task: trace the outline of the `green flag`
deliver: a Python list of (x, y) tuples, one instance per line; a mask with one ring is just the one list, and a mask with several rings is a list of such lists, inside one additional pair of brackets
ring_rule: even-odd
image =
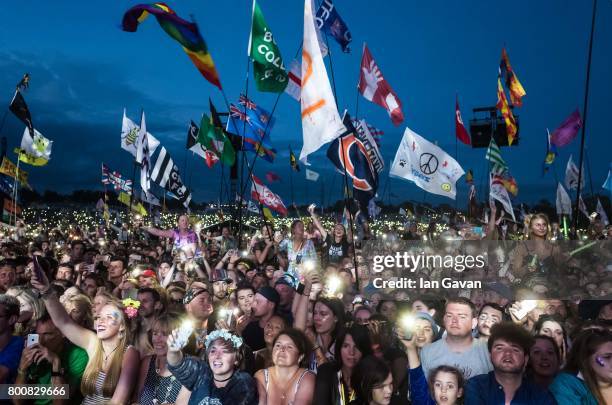
[(279, 48), (274, 41), (273, 35), (265, 21), (261, 10), (255, 0), (253, 2), (252, 29), (249, 40), (249, 47), (248, 52), (253, 61), (254, 72), (257, 90), (264, 92), (273, 92), (278, 93), (283, 92), (288, 83), (288, 76), (285, 70)]
[(491, 140), (485, 156), (486, 159), (492, 163), (492, 171), (496, 173), (500, 173), (508, 169), (508, 167), (501, 155), (501, 151), (499, 147), (495, 141), (493, 137), (491, 137)]
[(222, 163), (227, 166), (232, 166), (235, 162), (236, 153), (228, 137), (224, 133), (222, 128), (215, 127), (210, 117), (203, 113), (197, 138), (197, 142), (203, 145), (206, 149), (214, 152)]

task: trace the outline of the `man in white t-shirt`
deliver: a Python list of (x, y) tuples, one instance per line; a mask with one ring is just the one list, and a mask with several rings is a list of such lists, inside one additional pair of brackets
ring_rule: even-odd
[(427, 379), (430, 371), (441, 365), (449, 365), (461, 370), (466, 379), (481, 374), (485, 374), (493, 369), (486, 344), (473, 338), (472, 331), (477, 325), (477, 312), (473, 303), (468, 299), (460, 297), (450, 299), (446, 302), (443, 323), (447, 334), (439, 340), (423, 348), (420, 354), (423, 370)]

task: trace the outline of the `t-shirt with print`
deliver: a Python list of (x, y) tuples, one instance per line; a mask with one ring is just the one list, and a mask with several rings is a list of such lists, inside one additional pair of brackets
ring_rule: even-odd
[(336, 243), (332, 235), (328, 233), (325, 240), (325, 244), (324, 251), (326, 255), (327, 263), (332, 264), (336, 264), (341, 263), (342, 259), (349, 256), (349, 246), (348, 241), (343, 237), (340, 243)]

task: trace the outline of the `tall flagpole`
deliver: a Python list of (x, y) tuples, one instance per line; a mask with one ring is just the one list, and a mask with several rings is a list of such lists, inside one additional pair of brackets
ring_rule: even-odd
[(579, 201), (582, 185), (582, 174), (585, 143), (585, 133), (587, 120), (588, 106), (588, 100), (592, 54), (593, 40), (596, 16), (597, 0), (593, 0), (593, 5), (591, 27), (589, 41), (589, 47), (587, 63), (585, 89), (584, 98), (583, 123), (581, 133), (581, 142), (580, 153), (577, 191), (573, 222), (574, 232), (577, 232), (578, 213), (579, 207)]

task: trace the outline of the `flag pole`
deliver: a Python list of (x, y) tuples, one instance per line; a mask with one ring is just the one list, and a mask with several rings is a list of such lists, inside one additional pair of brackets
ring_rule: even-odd
[[(16, 228), (17, 225), (17, 199), (19, 183), (19, 171), (20, 161), (19, 156), (18, 154), (16, 169), (16, 174), (14, 183), (13, 196), (13, 209), (15, 216), (15, 220), (14, 224)], [(11, 221), (9, 219), (9, 226)]]
[(594, 31), (596, 18), (597, 0), (593, 0), (593, 5), (591, 25), (588, 53), (585, 88), (583, 114), (583, 124), (581, 130), (581, 139), (578, 180), (576, 202), (576, 206), (574, 210), (573, 224), (575, 233), (577, 229), (579, 201), (582, 185), (582, 169), (585, 145), (585, 133), (587, 120), (589, 87), (591, 66)]
[(589, 175), (590, 193), (593, 199), (595, 195), (593, 185), (592, 177), (592, 173), (588, 151), (588, 148), (585, 147), (585, 158), (588, 171)]
[[(355, 244), (355, 240), (353, 232), (354, 227), (352, 217), (348, 203), (348, 192), (345, 201), (345, 206), (349, 213), (349, 223), (351, 228), (353, 251), (353, 258), (355, 270), (355, 284), (356, 290), (359, 290), (359, 278), (357, 272), (356, 249)], [(336, 109), (338, 109), (338, 100), (336, 90), (334, 73), (333, 71), (332, 54), (331, 50), (329, 46), (328, 36), (326, 32), (323, 32), (325, 38), (327, 49), (327, 53), (329, 57), (329, 63), (330, 67), (332, 84), (332, 88), (334, 95), (334, 100), (336, 104)], [(348, 190), (348, 177), (346, 169), (345, 155), (342, 151), (345, 181), (347, 192)], [(347, 134), (341, 134), (340, 137), (341, 147), (344, 152), (343, 136)], [(357, 94), (359, 97), (359, 88), (357, 88)], [(367, 213), (367, 207), (365, 207), (366, 211)], [(347, 132), (348, 134), (348, 127)]]
[[(293, 172), (294, 170), (292, 166), (290, 169), (290, 189), (291, 201), (291, 205), (293, 206), (295, 202), (294, 197), (293, 175)], [(292, 151), (290, 144), (289, 147), (290, 153), (291, 155)]]

